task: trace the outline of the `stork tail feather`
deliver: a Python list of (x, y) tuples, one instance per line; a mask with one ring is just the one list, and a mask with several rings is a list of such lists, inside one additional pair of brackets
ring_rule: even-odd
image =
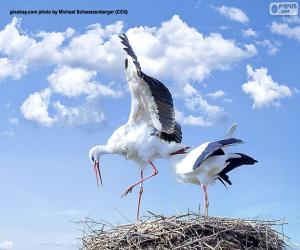
[[(240, 166), (245, 165), (252, 165), (258, 162), (258, 161), (254, 159), (247, 155), (240, 153), (234, 153), (232, 158), (229, 157), (226, 161), (227, 165), (226, 166), (219, 174), (219, 179), (224, 181), (230, 185), (232, 184), (227, 173)], [(236, 156), (240, 156), (241, 157), (236, 157)], [(223, 181), (222, 183), (224, 184)]]

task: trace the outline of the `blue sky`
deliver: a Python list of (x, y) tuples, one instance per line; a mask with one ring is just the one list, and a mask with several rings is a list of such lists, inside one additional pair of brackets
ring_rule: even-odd
[[(98, 189), (88, 156), (89, 149), (94, 145), (104, 143), (118, 126), (126, 122), (130, 109), (130, 99), (123, 69), (124, 53), (116, 35), (126, 32), (145, 72), (163, 81), (170, 89), (174, 97), (177, 118), (183, 126), (184, 143), (195, 146), (207, 141), (220, 139), (235, 121), (238, 125), (237, 136), (247, 142), (235, 150), (247, 153), (258, 160), (259, 164), (240, 168), (230, 174), (233, 185), (226, 189), (219, 183), (209, 188), (210, 202), (209, 215), (264, 219), (284, 219), (289, 223), (284, 228), (285, 233), (295, 242), (300, 242), (299, 195), (300, 191), (298, 162), (299, 122), (299, 72), (300, 20), (297, 16), (292, 18), (269, 15), (269, 1), (187, 1), (179, 3), (165, 1), (163, 5), (155, 1), (66, 1), (1, 1), (0, 38), (0, 200), (0, 249), (77, 249), (80, 227), (71, 222), (89, 216), (96, 219), (105, 219), (115, 223), (127, 222), (121, 214), (125, 214), (131, 221), (135, 220), (137, 190), (125, 198), (119, 198), (127, 186), (139, 179), (139, 170), (134, 164), (116, 155), (108, 155), (101, 158), (104, 183), (104, 188)], [(168, 215), (197, 209), (203, 200), (202, 193), (199, 187), (177, 183), (169, 168), (168, 160), (156, 161), (160, 174), (146, 183), (142, 206), (142, 214), (146, 215), (148, 210)], [(10, 15), (9, 11), (15, 9), (128, 9), (128, 15)]]

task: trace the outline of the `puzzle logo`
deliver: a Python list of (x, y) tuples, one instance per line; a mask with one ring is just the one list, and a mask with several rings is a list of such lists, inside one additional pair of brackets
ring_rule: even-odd
[(269, 11), (270, 15), (298, 15), (298, 3), (296, 2), (271, 2), (269, 6)]

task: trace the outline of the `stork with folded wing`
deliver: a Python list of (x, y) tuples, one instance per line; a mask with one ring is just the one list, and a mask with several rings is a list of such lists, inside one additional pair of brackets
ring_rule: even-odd
[(218, 180), (222, 182), (226, 187), (225, 182), (230, 185), (232, 184), (227, 173), (240, 166), (245, 165), (254, 165), (257, 161), (249, 156), (241, 153), (228, 153), (228, 147), (242, 143), (244, 141), (232, 137), (236, 129), (237, 125), (235, 123), (227, 132), (224, 139), (218, 141), (206, 142), (195, 148), (185, 155), (172, 157), (170, 162), (178, 181), (182, 183), (189, 183), (199, 185), (201, 186), (204, 194), (204, 215), (208, 216), (208, 205), (209, 207), (207, 186)]

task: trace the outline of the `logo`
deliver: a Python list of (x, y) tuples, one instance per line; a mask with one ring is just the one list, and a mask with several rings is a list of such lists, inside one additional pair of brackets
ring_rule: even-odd
[(282, 16), (287, 15), (298, 15), (298, 3), (296, 2), (271, 2), (269, 6), (269, 11), (270, 15), (278, 15)]

